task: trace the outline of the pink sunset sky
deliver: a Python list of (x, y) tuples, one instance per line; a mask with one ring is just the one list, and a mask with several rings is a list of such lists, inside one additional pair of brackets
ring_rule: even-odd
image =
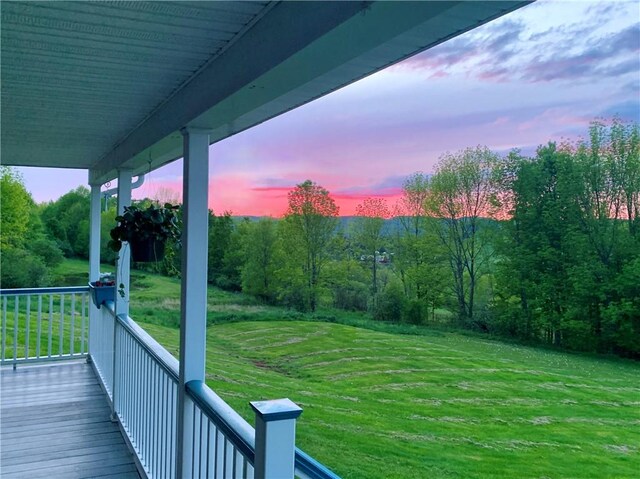
[[(368, 196), (385, 197), (391, 206), (399, 196), (404, 178), (417, 171), (432, 173), (441, 154), (483, 144), (502, 154), (516, 147), (528, 154), (549, 140), (576, 139), (586, 134), (590, 120), (617, 116), (626, 121), (640, 121), (640, 1), (540, 1), (297, 109), (211, 146), (210, 151), (210, 207), (217, 215), (229, 210), (233, 215), (280, 216), (286, 210), (288, 190), (309, 178), (329, 190), (345, 216), (353, 214), (358, 203)], [(27, 188), (38, 202), (53, 200), (77, 186), (87, 184), (87, 171), (20, 168)], [(135, 198), (165, 196), (167, 191), (181, 198), (181, 160), (149, 173), (143, 186), (133, 192)]]

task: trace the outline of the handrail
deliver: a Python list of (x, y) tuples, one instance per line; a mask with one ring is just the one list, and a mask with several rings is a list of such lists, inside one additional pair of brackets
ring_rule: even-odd
[(340, 479), (342, 478), (317, 461), (300, 449), (296, 447), (295, 454), (295, 469), (296, 475), (303, 474), (304, 479)]
[(131, 318), (125, 314), (117, 315), (115, 311), (115, 305), (113, 301), (105, 301), (103, 305), (123, 328), (128, 331), (146, 352), (150, 354), (167, 373), (177, 382), (179, 378), (179, 361), (172, 355), (160, 344)]
[(204, 381), (189, 381), (186, 385), (186, 390), (188, 395), (201, 410), (223, 433), (244, 456), (253, 464), (255, 456), (255, 432), (253, 427), (203, 382)]
[(0, 296), (10, 295), (15, 296), (22, 295), (51, 294), (89, 292), (89, 286), (72, 286), (70, 287), (57, 287), (35, 288), (24, 288), (4, 289), (0, 289)]
[(153, 357), (162, 368), (177, 382), (179, 377), (179, 361), (173, 356), (151, 336), (128, 316), (124, 315), (115, 315), (113, 309), (108, 308), (113, 314), (119, 324), (130, 333), (135, 340), (143, 347), (148, 354)]
[(116, 317), (115, 310), (115, 302), (112, 300), (107, 300), (102, 303), (102, 307), (103, 305), (109, 313), (110, 312), (114, 318)]

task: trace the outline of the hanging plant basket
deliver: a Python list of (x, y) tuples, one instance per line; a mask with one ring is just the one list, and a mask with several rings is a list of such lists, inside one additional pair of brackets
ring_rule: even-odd
[(152, 203), (147, 206), (132, 205), (124, 208), (124, 213), (116, 217), (117, 225), (110, 231), (111, 239), (108, 246), (115, 252), (119, 252), (124, 243), (128, 243), (131, 249), (131, 257), (134, 262), (160, 262), (164, 257), (166, 241), (171, 240), (178, 246), (180, 242), (180, 224), (178, 214), (179, 206), (165, 203), (163, 207)]
[(131, 240), (130, 244), (132, 261), (139, 262), (157, 262), (163, 260), (165, 252), (165, 242), (154, 238), (148, 238), (141, 240)]

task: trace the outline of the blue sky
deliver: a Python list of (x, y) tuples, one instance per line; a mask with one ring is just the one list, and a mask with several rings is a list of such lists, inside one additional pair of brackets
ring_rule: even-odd
[[(590, 120), (618, 116), (624, 120), (640, 121), (640, 1), (560, 1), (542, 0), (293, 111), (211, 146), (210, 207), (217, 213), (228, 210), (235, 214), (280, 215), (286, 210), (286, 191), (309, 177), (334, 193), (343, 214), (352, 214), (356, 204), (367, 196), (383, 196), (394, 202), (404, 178), (415, 171), (432, 172), (441, 154), (481, 144), (501, 153), (516, 148), (532, 154), (537, 146), (551, 140), (576, 139), (586, 134)], [(51, 181), (53, 171), (22, 168), (25, 183), (37, 201), (51, 200), (86, 181), (86, 172), (55, 171), (56, 182)], [(150, 173), (145, 185), (133, 196), (153, 196), (168, 189), (180, 197), (181, 163), (177, 162)]]

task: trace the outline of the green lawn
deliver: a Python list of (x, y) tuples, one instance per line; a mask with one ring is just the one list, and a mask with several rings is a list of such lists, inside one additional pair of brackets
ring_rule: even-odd
[[(416, 330), (420, 335), (397, 334), (370, 329), (377, 325), (358, 318), (365, 328), (329, 322), (262, 305), (245, 296), (209, 290), (209, 326), (207, 334), (207, 383), (251, 422), (254, 420), (247, 401), (287, 396), (305, 409), (298, 423), (298, 445), (345, 478), (637, 478), (640, 467), (640, 364), (628, 361), (573, 355), (512, 345), (457, 334)], [(131, 316), (176, 356), (178, 346), (179, 282), (151, 275), (136, 275), (132, 287)], [(342, 321), (333, 311), (324, 316)], [(68, 272), (80, 265), (66, 262)]]

